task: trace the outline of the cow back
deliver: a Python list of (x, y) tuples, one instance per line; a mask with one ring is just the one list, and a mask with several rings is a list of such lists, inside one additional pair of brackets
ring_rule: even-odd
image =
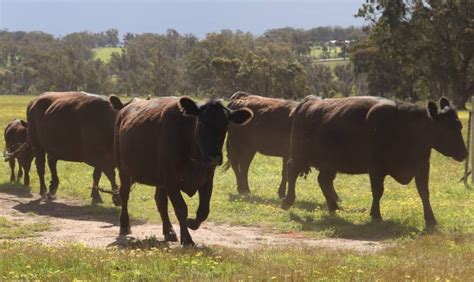
[(228, 136), (229, 140), (237, 146), (254, 150), (266, 155), (277, 156), (287, 156), (288, 152), (292, 121), (290, 115), (298, 103), (291, 101), (280, 99), (263, 97), (249, 94), (242, 96), (239, 92), (233, 95), (228, 107), (234, 110), (246, 107), (252, 110), (254, 114), (253, 119), (247, 124), (243, 126), (233, 125), (229, 126)]

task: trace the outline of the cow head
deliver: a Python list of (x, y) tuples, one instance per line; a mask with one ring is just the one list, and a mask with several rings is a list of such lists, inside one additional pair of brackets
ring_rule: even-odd
[(198, 105), (191, 99), (187, 97), (183, 97), (179, 99), (179, 107), (184, 116), (192, 116), (197, 118), (197, 122), (195, 135), (197, 144), (201, 155), (201, 160), (208, 165), (213, 166), (222, 165), (222, 149), (229, 121), (230, 122), (240, 125), (248, 123), (254, 115), (250, 109), (244, 108), (237, 110), (231, 110), (224, 106), (220, 101), (212, 100), (206, 101), (204, 104)]
[(435, 102), (428, 102), (428, 112), (434, 122), (434, 149), (447, 156), (451, 157), (460, 162), (466, 158), (468, 153), (461, 133), (462, 125), (457, 115), (456, 111), (450, 103), (448, 99), (442, 97), (439, 103), (440, 107), (439, 111)]

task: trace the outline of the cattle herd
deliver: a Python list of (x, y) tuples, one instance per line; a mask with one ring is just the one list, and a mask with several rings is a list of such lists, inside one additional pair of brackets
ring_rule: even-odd
[[(338, 209), (338, 197), (333, 184), (337, 173), (356, 174), (369, 174), (373, 200), (370, 214), (373, 220), (381, 220), (380, 201), (384, 191), (384, 180), (387, 175), (406, 186), (414, 177), (419, 195), (422, 201), (426, 226), (437, 224), (430, 204), (428, 187), (430, 154), (432, 149), (461, 162), (468, 154), (461, 132), (462, 127), (455, 110), (446, 98), (441, 98), (439, 104), (429, 102), (427, 107), (375, 97), (357, 97), (325, 99), (310, 95), (299, 102), (258, 96), (243, 92), (233, 94), (227, 107), (220, 100), (208, 100), (199, 104), (188, 97), (163, 97), (145, 100), (135, 98), (124, 104), (115, 94), (108, 97), (81, 92), (47, 92), (32, 100), (27, 108), (27, 121), (15, 119), (5, 129), (5, 159), (11, 166), (11, 182), (24, 176), (24, 184), (29, 186), (29, 172), (31, 163), (34, 158), (40, 185), (40, 195), (45, 199), (54, 199), (59, 183), (56, 166), (58, 160), (87, 163), (94, 168), (91, 195), (93, 202), (103, 202), (99, 192), (111, 193), (114, 204), (121, 207), (120, 222), (120, 235), (131, 234), (128, 210), (130, 187), (135, 182), (156, 187), (155, 201), (162, 220), (163, 234), (166, 241), (177, 241), (177, 236), (170, 222), (168, 211), (168, 198), (173, 206), (180, 226), (180, 242), (184, 245), (194, 245), (188, 228), (196, 230), (208, 216), (215, 170), (223, 161), (222, 148), (226, 137), (227, 162), (225, 166), (235, 172), (238, 193), (250, 193), (248, 174), (251, 161), (257, 152), (265, 155), (282, 157), (282, 178), (277, 194), (283, 199), (282, 208), (289, 209), (296, 200), (295, 186), (297, 177), (308, 173), (311, 167), (319, 171), (317, 179), (331, 213)], [(188, 218), (188, 209), (181, 192), (190, 195), (199, 194), (199, 204), (195, 218)], [(103, 172), (111, 183), (111, 190), (99, 189), (99, 180)], [(50, 186), (46, 187), (44, 175), (46, 159), (51, 173)], [(115, 167), (119, 172), (120, 189), (115, 182)], [(15, 158), (19, 164), (18, 174), (15, 178)]]

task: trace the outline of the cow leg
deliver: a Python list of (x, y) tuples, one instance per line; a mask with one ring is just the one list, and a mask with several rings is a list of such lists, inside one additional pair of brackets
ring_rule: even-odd
[(35, 163), (39, 180), (40, 184), (40, 194), (42, 198), (46, 198), (48, 196), (46, 195), (47, 191), (44, 177), (45, 171), (45, 152), (41, 149), (37, 148), (35, 154)]
[(333, 182), (336, 176), (336, 172), (335, 171), (321, 170), (319, 174), (317, 179), (321, 190), (325, 198), (330, 212), (333, 213), (339, 208), (337, 201), (335, 190), (333, 184)]
[(282, 177), (281, 182), (279, 186), (278, 193), (280, 199), (284, 199), (286, 195), (286, 191), (287, 175), (288, 172), (287, 167), (288, 158), (283, 158), (282, 161)]
[(187, 224), (188, 211), (187, 206), (183, 198), (179, 189), (175, 186), (167, 187), (168, 188), (167, 192), (175, 211), (175, 213), (178, 219), (180, 227), (180, 237), (181, 235), (180, 241), (181, 245), (187, 246), (191, 246), (195, 245), (189, 232)]
[(49, 154), (48, 155), (48, 166), (50, 170), (51, 174), (51, 180), (49, 188), (49, 196), (52, 200), (57, 191), (59, 183), (59, 179), (57, 173), (57, 159)]
[(95, 204), (99, 203), (103, 203), (103, 202), (98, 189), (101, 176), (102, 172), (97, 168), (94, 167), (93, 174), (93, 183), (91, 193), (92, 203)]
[(294, 204), (296, 196), (295, 193), (295, 187), (297, 178), (300, 173), (301, 173), (302, 169), (298, 162), (295, 162), (291, 160), (287, 163), (287, 168), (288, 172), (287, 175), (288, 186), (288, 190), (286, 196), (282, 202), (282, 206), (281, 204), (282, 209), (287, 210)]
[(384, 191), (384, 179), (385, 177), (380, 175), (374, 174), (369, 174), (370, 178), (372, 194), (373, 198), (370, 215), (371, 215), (372, 219), (372, 221), (378, 221), (382, 220), (382, 218), (380, 210), (380, 200), (383, 195)]
[(415, 176), (415, 180), (418, 192), (423, 204), (424, 215), (425, 223), (427, 227), (434, 227), (437, 223), (432, 210), (429, 198), (429, 189), (428, 185), (429, 177), (429, 161), (423, 167), (418, 170)]
[(22, 171), (21, 161), (19, 160), (18, 162), (19, 166), (18, 171), (17, 180), (21, 180), (20, 179), (23, 175), (23, 169)]
[(131, 183), (131, 178), (123, 173), (124, 172), (119, 172), (120, 182), (120, 186), (119, 193), (121, 202), (120, 225), (120, 230), (119, 234), (122, 235), (127, 235), (133, 233), (131, 232), (130, 223), (128, 209), (128, 203), (130, 191)]
[[(114, 168), (107, 168), (103, 170), (104, 173), (108, 179), (111, 185), (112, 189), (112, 191), (117, 191), (118, 189), (115, 179), (115, 175), (116, 176)], [(121, 200), (119, 194), (116, 193), (112, 195), (112, 200), (115, 206), (120, 206), (121, 204)]]
[(21, 163), (22, 168), (23, 166), (24, 176), (24, 186), (29, 186), (30, 180), (29, 173), (31, 165), (31, 160), (23, 160)]
[(9, 164), (11, 172), (10, 181), (11, 182), (15, 182), (16, 178), (15, 177), (15, 157), (14, 159), (13, 157), (9, 159)]
[(206, 220), (209, 214), (210, 210), (210, 200), (212, 195), (213, 187), (213, 179), (214, 175), (209, 176), (205, 184), (198, 188), (199, 196), (199, 204), (195, 219), (189, 218), (187, 221), (188, 227), (193, 230), (197, 230), (200, 226), (202, 222)]
[(256, 152), (249, 152), (248, 154), (244, 154), (240, 157), (239, 168), (240, 173), (239, 176), (237, 186), (238, 184), (238, 190), (239, 194), (249, 194), (251, 193), (249, 188), (248, 179), (248, 173), (250, 165), (254, 157)]
[(168, 197), (166, 192), (167, 191), (156, 186), (155, 197), (155, 202), (161, 218), (162, 219), (162, 223), (163, 233), (165, 241), (169, 241), (176, 242), (177, 240), (177, 236), (171, 224), (168, 212)]

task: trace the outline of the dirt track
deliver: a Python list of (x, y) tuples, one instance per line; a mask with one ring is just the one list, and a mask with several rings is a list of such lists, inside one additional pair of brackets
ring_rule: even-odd
[[(105, 247), (113, 245), (119, 245), (131, 237), (118, 237), (118, 215), (105, 211), (101, 214), (101, 206), (92, 207), (88, 204), (74, 199), (60, 198), (53, 202), (41, 201), (38, 195), (33, 195), (26, 191), (20, 192), (12, 188), (0, 192), (0, 215), (14, 221), (22, 223), (42, 222), (46, 221), (51, 224), (50, 230), (39, 234), (35, 239), (43, 243), (55, 245), (68, 242), (82, 243), (92, 247)], [(263, 247), (281, 247), (298, 245), (312, 247), (320, 247), (336, 249), (349, 249), (364, 252), (374, 252), (382, 249), (388, 245), (375, 241), (352, 240), (335, 238), (327, 239), (312, 239), (296, 232), (286, 234), (267, 232), (258, 227), (233, 226), (226, 224), (218, 224), (210, 222), (204, 222), (198, 231), (191, 231), (194, 241), (200, 245), (210, 246), (215, 245), (233, 248), (244, 248), (251, 249)], [(148, 236), (154, 235), (162, 241), (161, 224), (154, 224), (132, 221), (132, 237), (139, 239), (143, 239)], [(179, 227), (174, 225), (175, 230), (179, 235)]]

